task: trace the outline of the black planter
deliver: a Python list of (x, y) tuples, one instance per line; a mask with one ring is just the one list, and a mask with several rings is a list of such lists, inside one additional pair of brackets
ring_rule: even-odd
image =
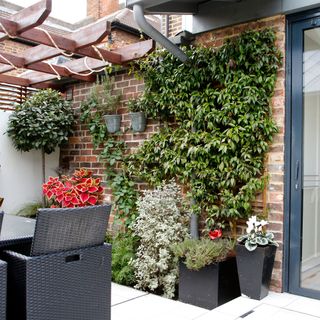
[(233, 257), (221, 262), (207, 266), (197, 271), (189, 270), (182, 261), (179, 266), (180, 275), (179, 278), (179, 301), (187, 303), (211, 310), (239, 296), (240, 296), (240, 290), (237, 270), (236, 259)]
[(253, 299), (260, 300), (268, 295), (269, 287), (273, 268), (276, 250), (276, 246), (257, 247), (255, 251), (248, 251), (244, 245), (236, 245), (236, 253), (237, 263), (241, 293)]

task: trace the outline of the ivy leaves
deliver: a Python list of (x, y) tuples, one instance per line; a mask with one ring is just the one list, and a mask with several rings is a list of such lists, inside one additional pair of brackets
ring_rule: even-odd
[(271, 29), (247, 32), (238, 37), (227, 41), (223, 47), (216, 51), (203, 47), (184, 49), (190, 60), (185, 65), (169, 53), (161, 49), (140, 62), (136, 70), (145, 80), (146, 90), (142, 99), (148, 106), (149, 113), (164, 118), (174, 117), (177, 125), (172, 128), (164, 128), (141, 146), (137, 153), (129, 156), (127, 165), (130, 173), (156, 185), (169, 178), (174, 177), (189, 187), (189, 195), (196, 200), (198, 206), (197, 211), (207, 210), (209, 226), (218, 220), (244, 218), (251, 213), (251, 202), (257, 193), (263, 190), (266, 180), (263, 176), (265, 155), (277, 129), (271, 114), (270, 103), (276, 80), (276, 74), (281, 62), (281, 55), (275, 45), (275, 34)]

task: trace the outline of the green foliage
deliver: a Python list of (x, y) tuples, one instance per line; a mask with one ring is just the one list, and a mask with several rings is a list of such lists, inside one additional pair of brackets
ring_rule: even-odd
[(275, 45), (275, 32), (269, 29), (261, 31), (250, 31), (228, 41), (217, 51), (203, 47), (184, 49), (189, 58), (188, 63), (182, 63), (165, 50), (156, 51), (138, 64), (135, 72), (145, 79), (146, 89), (143, 99), (151, 115), (164, 118), (173, 117), (178, 125), (172, 127), (165, 127), (142, 145), (138, 151), (127, 159), (129, 173), (145, 180), (153, 185), (159, 184), (162, 180), (174, 177), (190, 188), (189, 195), (197, 202), (193, 212), (204, 210), (208, 213), (207, 225), (210, 229), (217, 221), (234, 220), (251, 215), (251, 202), (257, 193), (262, 191), (268, 178), (263, 176), (265, 155), (277, 129), (271, 113), (270, 102), (275, 86), (277, 70), (281, 64), (281, 55)]
[(226, 259), (234, 249), (234, 241), (227, 239), (218, 239), (214, 240), (206, 239), (187, 239), (182, 242), (171, 246), (171, 249), (176, 257), (180, 258), (186, 265), (188, 269), (193, 270), (198, 270), (208, 265), (222, 261)]
[(119, 233), (111, 239), (112, 249), (112, 280), (117, 283), (130, 286), (134, 285), (135, 283), (134, 268), (133, 270), (132, 262), (135, 258), (135, 254), (138, 244), (138, 238), (133, 236), (131, 233)]
[(81, 103), (80, 109), (81, 113), (80, 120), (83, 122), (88, 124), (88, 128), (92, 137), (94, 146), (96, 148), (108, 138), (108, 134), (106, 126), (104, 124), (103, 116), (106, 114), (110, 114), (115, 113), (118, 104), (122, 96), (118, 94), (113, 94), (112, 89), (114, 81), (114, 78), (110, 78), (106, 73), (103, 78), (99, 78), (96, 83), (91, 90), (89, 95), (87, 99)]
[(38, 209), (45, 207), (44, 206), (42, 202), (34, 202), (24, 205), (16, 214), (16, 215), (31, 218), (35, 218), (37, 213)]
[(138, 193), (135, 187), (134, 181), (129, 178), (124, 171), (117, 173), (111, 181), (111, 187), (114, 199), (115, 206), (116, 212), (116, 217), (123, 221), (124, 225), (129, 228), (136, 219), (137, 217), (137, 205)]
[(106, 110), (113, 110), (114, 113), (116, 107), (120, 100), (120, 95), (112, 96), (112, 87), (114, 80), (110, 80), (107, 74), (104, 79), (97, 82), (91, 91), (88, 97), (81, 105), (81, 115), (80, 120), (87, 124), (95, 149), (102, 148), (98, 159), (105, 165), (105, 172), (108, 185), (111, 187), (114, 198), (114, 202), (115, 216), (120, 220), (128, 227), (134, 220), (136, 216), (136, 203), (138, 194), (134, 188), (134, 184), (126, 174), (122, 164), (126, 150), (125, 144), (121, 137), (121, 133), (114, 135), (110, 135), (107, 130), (103, 117), (106, 113)]
[(148, 114), (148, 110), (146, 105), (145, 102), (144, 96), (143, 95), (138, 98), (132, 99), (130, 99), (127, 103), (127, 107), (130, 113), (131, 112), (143, 112), (147, 115)]
[(154, 190), (150, 190), (144, 191), (144, 195), (140, 197), (137, 204), (139, 213), (135, 223), (133, 225), (134, 234), (140, 238), (140, 242), (133, 265), (135, 270), (135, 275), (137, 283), (136, 288), (162, 293), (165, 297), (173, 297), (175, 292), (175, 288), (177, 281), (178, 269), (177, 264), (169, 248), (170, 245), (183, 241), (188, 236), (188, 229), (185, 224), (187, 216), (181, 209), (182, 205), (181, 190), (173, 181), (168, 184), (163, 184)]
[(35, 93), (23, 103), (17, 106), (13, 113), (9, 116), (9, 123), (7, 132), (8, 136), (12, 138), (15, 149), (22, 151), (29, 151), (33, 149), (42, 150), (48, 154), (52, 153), (56, 147), (68, 141), (68, 136), (72, 131), (71, 129), (74, 123), (74, 116), (69, 102), (63, 99), (59, 92), (51, 89), (41, 90)]

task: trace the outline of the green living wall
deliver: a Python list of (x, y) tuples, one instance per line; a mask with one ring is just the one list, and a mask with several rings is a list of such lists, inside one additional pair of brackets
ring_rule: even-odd
[(188, 196), (194, 200), (193, 213), (205, 211), (207, 215), (207, 225), (209, 229), (219, 224), (247, 217), (251, 212), (251, 202), (258, 192), (262, 191), (267, 180), (264, 171), (265, 156), (277, 128), (271, 114), (270, 101), (275, 87), (277, 71), (281, 63), (281, 55), (275, 44), (275, 34), (273, 30), (268, 29), (260, 31), (250, 31), (228, 40), (221, 48), (192, 47), (184, 50), (190, 59), (185, 64), (164, 50), (158, 50), (133, 67), (134, 72), (145, 80), (146, 88), (144, 93), (139, 99), (139, 104), (153, 118), (161, 118), (165, 124), (162, 129), (125, 160), (127, 174), (146, 181), (152, 185), (158, 185), (164, 180), (175, 178), (180, 183), (185, 185), (189, 191)]

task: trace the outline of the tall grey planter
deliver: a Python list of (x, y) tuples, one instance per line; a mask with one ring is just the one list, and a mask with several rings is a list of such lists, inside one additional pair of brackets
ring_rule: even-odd
[(146, 125), (146, 117), (144, 113), (145, 112), (132, 112), (134, 113), (129, 113), (129, 115), (131, 119), (131, 127), (134, 132), (141, 132), (145, 131)]
[(119, 131), (120, 131), (121, 115), (113, 114), (115, 115), (105, 115), (104, 117), (107, 129), (109, 133), (115, 133)]

